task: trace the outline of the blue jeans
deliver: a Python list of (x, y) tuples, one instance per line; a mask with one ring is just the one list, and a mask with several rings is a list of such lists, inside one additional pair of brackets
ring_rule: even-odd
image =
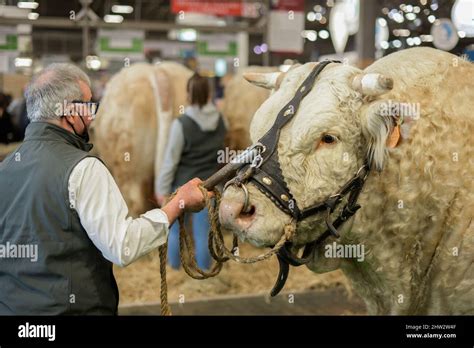
[[(185, 218), (185, 223), (188, 227), (192, 218), (194, 245), (195, 243), (195, 250), (196, 262), (201, 269), (209, 269), (212, 262), (208, 247), (208, 232), (210, 228), (208, 217), (208, 209), (206, 208), (201, 211), (196, 213), (186, 213)], [(178, 270), (180, 266), (179, 234), (179, 222), (177, 219), (173, 224), (170, 229), (168, 240), (168, 261), (171, 267)]]

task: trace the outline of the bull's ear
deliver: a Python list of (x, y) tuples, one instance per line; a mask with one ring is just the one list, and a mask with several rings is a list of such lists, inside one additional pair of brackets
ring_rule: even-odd
[(393, 88), (393, 79), (384, 75), (376, 73), (362, 73), (356, 75), (353, 79), (352, 84), (352, 88), (357, 91), (364, 95), (369, 96), (377, 96), (385, 93), (389, 91)]
[(262, 87), (268, 89), (277, 89), (279, 86), (283, 77), (284, 73), (279, 72), (267, 73), (262, 73), (246, 72), (248, 73), (243, 73), (243, 77), (249, 82), (257, 86)]
[(368, 151), (367, 155), (373, 167), (379, 170), (383, 168), (384, 161), (386, 157), (388, 148), (392, 148), (397, 146), (400, 140), (400, 128), (398, 124), (399, 117), (398, 112), (399, 112), (398, 103), (388, 100), (378, 101), (372, 103), (362, 111), (361, 120), (362, 130), (368, 142)]

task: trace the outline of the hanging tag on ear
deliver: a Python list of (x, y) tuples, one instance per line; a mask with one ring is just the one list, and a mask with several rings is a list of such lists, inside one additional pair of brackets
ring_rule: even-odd
[(386, 142), (386, 146), (389, 148), (395, 148), (399, 142), (400, 138), (400, 125), (396, 125), (388, 137)]

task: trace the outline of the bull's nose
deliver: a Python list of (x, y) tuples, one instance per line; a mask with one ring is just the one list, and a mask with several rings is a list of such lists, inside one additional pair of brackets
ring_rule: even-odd
[(255, 206), (251, 205), (246, 213), (242, 211), (243, 203), (236, 201), (223, 199), (220, 204), (219, 209), (219, 216), (221, 224), (224, 228), (238, 230), (242, 231), (250, 226), (255, 218), (255, 213), (256, 211)]

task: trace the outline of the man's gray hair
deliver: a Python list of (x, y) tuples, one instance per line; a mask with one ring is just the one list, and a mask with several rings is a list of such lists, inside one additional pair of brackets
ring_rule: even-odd
[(84, 97), (78, 81), (82, 81), (90, 87), (91, 83), (89, 77), (79, 68), (73, 64), (65, 63), (53, 63), (35, 75), (28, 86), (25, 94), (28, 118), (32, 121), (39, 121), (55, 119), (59, 119), (63, 114), (63, 107), (65, 102), (69, 103), (75, 100), (83, 100)]

